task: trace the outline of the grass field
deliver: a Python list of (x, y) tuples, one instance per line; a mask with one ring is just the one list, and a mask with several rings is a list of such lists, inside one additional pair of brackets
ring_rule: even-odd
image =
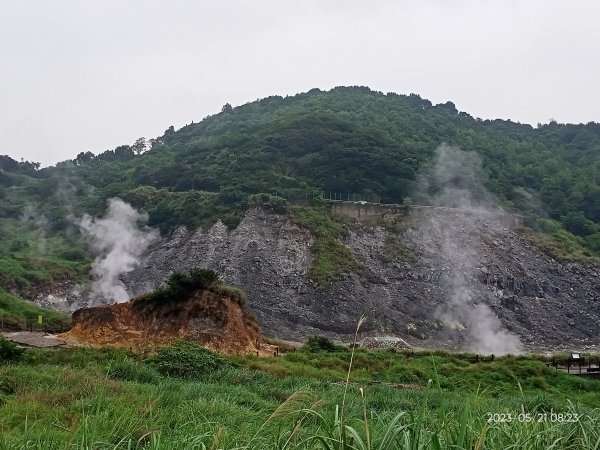
[(180, 345), (153, 356), (138, 356), (121, 351), (84, 349), (28, 350), (19, 362), (0, 364), (0, 449), (133, 449), (422, 449), (600, 449), (600, 382), (557, 372), (536, 358), (508, 357), (485, 363), (470, 363), (464, 356), (440, 353), (407, 355), (386, 351), (356, 350), (348, 383), (346, 379), (351, 353), (346, 349), (312, 352), (301, 350), (276, 358), (235, 357), (227, 360), (188, 345)]

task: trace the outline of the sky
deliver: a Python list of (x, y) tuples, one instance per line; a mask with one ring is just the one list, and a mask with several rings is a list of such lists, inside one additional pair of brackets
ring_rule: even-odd
[(415, 93), (436, 103), (454, 102), (459, 110), (484, 119), (506, 119), (534, 125), (552, 120), (573, 123), (600, 122), (600, 25), (600, 3), (596, 0), (375, 0), (371, 1), (345, 0), (101, 0), (0, 0), (0, 153), (48, 165), (74, 157), (81, 151), (101, 152), (143, 138), (159, 137), (172, 124), (176, 129), (220, 111), (225, 102), (235, 106), (271, 95), (293, 95), (316, 87), (324, 90), (343, 85), (362, 85), (381, 92)]

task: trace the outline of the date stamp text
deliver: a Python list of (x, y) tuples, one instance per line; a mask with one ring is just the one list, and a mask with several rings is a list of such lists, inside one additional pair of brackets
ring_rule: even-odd
[(579, 422), (581, 416), (577, 413), (569, 412), (540, 412), (530, 413), (522, 412), (514, 413), (508, 412), (496, 413), (486, 412), (485, 416), (487, 423), (506, 423), (517, 422), (524, 423), (543, 422), (570, 423)]

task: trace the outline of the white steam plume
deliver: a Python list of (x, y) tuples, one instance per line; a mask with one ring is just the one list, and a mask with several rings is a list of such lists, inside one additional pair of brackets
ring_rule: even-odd
[(522, 351), (522, 345), (519, 338), (507, 330), (489, 306), (483, 301), (491, 295), (477, 279), (477, 273), (484, 257), (481, 246), (481, 233), (500, 229), (496, 213), (503, 211), (496, 199), (482, 184), (481, 160), (476, 153), (462, 151), (444, 144), (436, 150), (434, 164), (419, 175), (415, 196), (419, 203), (428, 203), (441, 209), (413, 209), (413, 240), (435, 261), (441, 265), (443, 286), (448, 294), (447, 302), (435, 312), (435, 317), (451, 328), (463, 330), (466, 345), (473, 351), (486, 354), (518, 353)]
[[(93, 282), (92, 287), (91, 300), (102, 303), (113, 302), (120, 302), (128, 300), (129, 296), (123, 284), (119, 279), (120, 275), (130, 271), (138, 265), (140, 256), (158, 235), (156, 231), (144, 225), (148, 218), (146, 214), (139, 213), (127, 203), (118, 198), (110, 198), (108, 202), (108, 210), (104, 218), (93, 218), (86, 214), (79, 222), (80, 230), (92, 238), (92, 247), (97, 256), (92, 265)], [(142, 224), (142, 230), (138, 226)]]

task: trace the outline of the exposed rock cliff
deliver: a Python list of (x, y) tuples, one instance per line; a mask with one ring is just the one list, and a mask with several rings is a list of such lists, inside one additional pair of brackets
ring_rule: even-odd
[(242, 299), (208, 290), (198, 291), (189, 298), (176, 302), (154, 301), (138, 298), (128, 302), (77, 310), (73, 315), (73, 328), (59, 337), (71, 343), (98, 346), (109, 346), (139, 349), (147, 349), (177, 339), (183, 339), (195, 341), (209, 348), (223, 353), (254, 352), (267, 349), (260, 345), (260, 331), (255, 318), (247, 310)]
[[(249, 211), (237, 229), (230, 231), (220, 222), (208, 230), (188, 231), (182, 227), (145, 253), (141, 267), (126, 275), (124, 282), (135, 295), (156, 287), (171, 270), (207, 266), (219, 272), (226, 283), (240, 286), (248, 295), (250, 308), (257, 316), (265, 333), (271, 336), (300, 339), (313, 334), (322, 334), (342, 338), (353, 333), (359, 316), (365, 314), (370, 319), (361, 328), (368, 334), (395, 334), (418, 346), (464, 347), (465, 341), (464, 323), (451, 327), (439, 320), (437, 310), (446, 303), (450, 292), (441, 280), (448, 276), (450, 266), (461, 263), (439, 254), (439, 236), (431, 235), (431, 242), (414, 237), (418, 226), (415, 222), (394, 235), (414, 248), (418, 257), (413, 261), (388, 262), (382, 257), (390, 231), (380, 226), (360, 226), (351, 232), (347, 244), (356, 258), (370, 268), (370, 275), (345, 274), (325, 289), (320, 289), (306, 276), (313, 259), (312, 249), (313, 239), (309, 232), (293, 224), (287, 216), (271, 215), (257, 209)], [(558, 263), (526, 242), (514, 231), (494, 223), (490, 216), (473, 214), (467, 218), (473, 225), (463, 232), (464, 216), (459, 219), (450, 212), (443, 217), (443, 227), (453, 227), (456, 237), (455, 246), (477, 244), (473, 248), (476, 264), (465, 265), (466, 278), (474, 282), (473, 308), (480, 303), (488, 305), (507, 330), (514, 332), (528, 348), (557, 348), (568, 345), (586, 348), (600, 344), (600, 267)]]

